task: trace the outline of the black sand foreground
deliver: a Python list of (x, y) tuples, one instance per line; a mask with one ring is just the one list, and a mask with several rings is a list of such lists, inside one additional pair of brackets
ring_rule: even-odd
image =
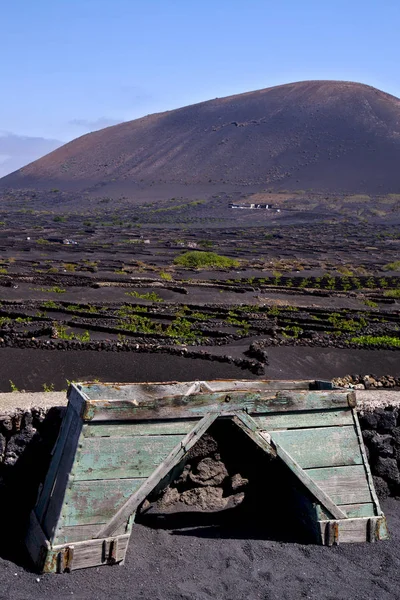
[(125, 565), (121, 566), (94, 568), (61, 575), (38, 575), (12, 563), (0, 559), (0, 600), (64, 600), (71, 598), (79, 599), (116, 600), (208, 600), (212, 598), (231, 600), (253, 599), (276, 600), (307, 598), (311, 600), (327, 599), (332, 600), (394, 600), (400, 598), (400, 502), (392, 498), (383, 503), (391, 534), (390, 541), (371, 544), (347, 544), (333, 548), (260, 539), (229, 537), (229, 532), (216, 529), (200, 529), (196, 532), (181, 530), (151, 529), (140, 525), (134, 527)]

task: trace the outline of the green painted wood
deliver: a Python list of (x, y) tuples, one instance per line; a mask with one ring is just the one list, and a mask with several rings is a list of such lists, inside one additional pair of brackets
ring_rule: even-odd
[[(64, 544), (72, 544), (75, 542), (80, 542), (94, 538), (99, 528), (99, 524), (94, 524), (90, 525), (78, 525), (59, 528), (57, 535), (55, 544), (59, 545)], [(116, 536), (125, 534), (130, 532), (131, 528), (127, 532), (127, 525), (123, 524), (115, 534)]]
[[(74, 481), (68, 496), (68, 502), (64, 503), (62, 513), (58, 527), (69, 527), (77, 525), (82, 525), (101, 524), (106, 523), (125, 502), (144, 482), (147, 478), (139, 478), (135, 479), (105, 480), (81, 481)], [(53, 540), (54, 545), (63, 541), (58, 542), (58, 533), (57, 538)]]
[(272, 448), (268, 434), (264, 434), (258, 430), (257, 426), (253, 419), (248, 415), (242, 411), (239, 411), (233, 418), (233, 422), (243, 431), (262, 449), (271, 456), (275, 457), (277, 452)]
[(75, 428), (79, 418), (72, 406), (68, 405), (62, 420), (58, 437), (52, 451), (52, 458), (38, 501), (37, 505), (35, 509), (35, 513), (40, 523), (42, 520), (47, 508), (57, 475), (60, 466), (60, 462), (63, 454), (65, 443), (69, 436), (71, 431)]
[(259, 416), (254, 414), (252, 417), (257, 424), (258, 429), (270, 431), (278, 429), (293, 429), (349, 425), (353, 425), (353, 418), (351, 409), (338, 410), (306, 411), (285, 413), (279, 413)]
[(357, 413), (355, 409), (353, 409), (353, 415), (357, 436), (359, 441), (360, 447), (361, 452), (367, 480), (373, 501), (375, 505), (376, 513), (378, 515), (383, 515), (382, 509), (381, 509), (378, 497), (375, 490), (373, 479), (363, 440), (363, 438), (359, 422)]
[(278, 456), (295, 475), (300, 481), (321, 504), (328, 511), (337, 519), (346, 519), (346, 513), (340, 509), (326, 492), (318, 486), (312, 478), (308, 474), (285, 449), (276, 442), (275, 443), (276, 452)]
[(57, 473), (47, 504), (41, 523), (43, 530), (50, 540), (52, 539), (59, 519), (64, 499), (71, 481), (71, 470), (75, 460), (77, 448), (79, 452), (79, 441), (82, 429), (82, 421), (78, 420), (73, 420), (66, 439), (62, 449), (62, 454), (60, 459)]
[(90, 400), (85, 402), (81, 417), (86, 421), (174, 419), (200, 417), (206, 414), (224, 411), (229, 412), (240, 410), (245, 410), (250, 414), (311, 410), (347, 407), (353, 403), (354, 393), (343, 390), (337, 391), (267, 391), (263, 392), (251, 391), (240, 391), (193, 394), (186, 396), (167, 396), (159, 398), (146, 398), (140, 402), (134, 397), (130, 400)]
[(216, 419), (219, 414), (208, 414), (201, 419), (196, 425), (180, 442), (170, 453), (167, 458), (163, 461), (147, 480), (126, 502), (117, 512), (109, 522), (99, 530), (96, 537), (101, 538), (111, 536), (132, 513), (135, 512), (140, 503), (146, 498), (176, 465), (178, 465), (191, 448), (202, 436)]
[[(370, 517), (376, 516), (374, 504), (370, 502), (371, 503), (356, 504), (352, 504), (338, 505), (341, 509), (345, 511), (349, 518), (353, 518)], [(324, 510), (322, 506), (317, 505), (317, 515), (319, 520), (323, 520), (332, 519), (333, 517), (328, 511)]]
[(365, 476), (364, 465), (358, 465), (356, 466), (348, 466), (328, 468), (321, 468), (309, 469), (306, 472), (318, 485), (322, 490), (330, 496), (335, 503), (339, 505), (365, 503), (371, 503), (372, 499), (368, 483)]
[(154, 400), (169, 396), (181, 396), (202, 391), (222, 392), (252, 390), (260, 391), (281, 390), (303, 390), (318, 389), (314, 380), (238, 380), (223, 380), (153, 383), (81, 383), (76, 383), (71, 385), (84, 399), (97, 400), (128, 400), (135, 398), (140, 403), (149, 399)]
[(117, 422), (91, 422), (83, 427), (83, 433), (84, 437), (123, 437), (153, 435), (168, 435), (179, 434), (183, 436), (191, 430), (198, 420), (197, 418), (194, 419), (185, 419), (173, 421), (147, 421), (131, 423)]
[(362, 458), (357, 437), (353, 426), (346, 426), (342, 427), (325, 427), (309, 429), (278, 431), (271, 432), (271, 438), (274, 443), (278, 442), (299, 464), (304, 469), (320, 467), (326, 467), (346, 465), (355, 465), (362, 464)]
[(158, 435), (156, 436), (144, 436), (117, 438), (84, 438), (79, 460), (74, 465), (73, 474), (75, 481), (83, 480), (106, 479), (137, 478), (150, 476), (153, 472), (165, 459), (171, 451), (182, 439), (182, 435)]

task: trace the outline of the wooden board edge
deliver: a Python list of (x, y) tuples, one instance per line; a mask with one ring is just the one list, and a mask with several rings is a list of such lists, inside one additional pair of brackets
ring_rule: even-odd
[(362, 458), (368, 484), (373, 502), (375, 507), (376, 513), (379, 516), (383, 515), (379, 500), (376, 492), (373, 480), (372, 474), (369, 463), (366, 453), (362, 434), (361, 429), (358, 418), (357, 412), (354, 407), (352, 410), (355, 429), (359, 443)]
[(33, 509), (30, 514), (28, 527), (25, 539), (25, 545), (29, 555), (36, 569), (40, 572), (42, 571), (47, 555), (51, 548), (50, 543), (41, 527), (41, 526)]
[(347, 519), (346, 513), (339, 508), (332, 500), (312, 479), (306, 472), (280, 444), (274, 441), (273, 440), (273, 445), (276, 449), (277, 455), (297, 477), (308, 490), (324, 507), (331, 514), (337, 519)]
[(372, 517), (350, 518), (342, 520), (320, 520), (319, 522), (321, 537), (321, 543), (328, 546), (337, 545), (341, 543), (351, 543), (374, 542), (389, 539), (386, 521), (384, 515)]

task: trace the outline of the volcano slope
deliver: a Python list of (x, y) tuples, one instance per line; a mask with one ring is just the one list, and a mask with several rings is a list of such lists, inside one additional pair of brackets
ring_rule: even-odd
[(200, 189), (207, 197), (207, 190), (215, 191), (215, 186), (243, 186), (258, 191), (266, 189), (295, 191), (302, 189), (326, 192), (364, 193), (378, 195), (398, 192), (400, 184), (400, 100), (374, 88), (357, 83), (333, 81), (309, 81), (294, 83), (209, 101), (167, 112), (156, 114), (91, 133), (75, 140), (48, 155), (1, 180), (0, 189), (52, 189), (100, 192), (116, 197), (125, 193), (132, 199), (139, 199), (144, 190), (169, 185), (172, 194), (175, 186), (186, 186), (186, 195), (196, 195)]

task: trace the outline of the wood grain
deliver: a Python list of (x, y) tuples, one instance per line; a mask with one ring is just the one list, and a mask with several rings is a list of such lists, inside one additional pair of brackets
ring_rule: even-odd
[(249, 414), (311, 410), (348, 407), (350, 393), (346, 390), (332, 391), (253, 391), (235, 391), (195, 394), (188, 396), (166, 396), (158, 398), (146, 398), (140, 402), (135, 398), (128, 400), (92, 400), (86, 401), (83, 413), (83, 420), (88, 421), (174, 419), (201, 417), (209, 413), (229, 409), (231, 411), (246, 410)]
[(336, 409), (324, 410), (321, 409), (317, 411), (305, 411), (285, 413), (278, 413), (266, 415), (253, 415), (252, 417), (260, 429), (270, 431), (282, 429), (294, 429), (353, 425), (353, 418), (351, 409), (334, 410)]
[(301, 467), (291, 455), (282, 447), (278, 443), (274, 442), (278, 456), (297, 477), (309, 491), (321, 504), (328, 511), (337, 519), (345, 519), (347, 516), (343, 510), (339, 508), (325, 490), (321, 489), (309, 475)]
[(104, 479), (138, 478), (150, 476), (153, 472), (165, 459), (174, 447), (182, 441), (182, 435), (164, 435), (152, 436), (144, 436), (117, 438), (84, 438), (79, 460), (75, 462), (73, 471), (74, 481)]
[[(376, 516), (374, 504), (370, 502), (371, 503), (346, 504), (342, 505), (338, 504), (339, 508), (347, 514), (348, 518), (352, 518), (371, 517)], [(321, 506), (317, 505), (317, 516), (319, 520), (328, 520), (334, 517), (325, 510)]]
[(322, 490), (331, 497), (334, 502), (339, 505), (365, 503), (371, 503), (372, 499), (368, 483), (366, 479), (363, 465), (353, 466), (309, 469), (305, 472), (310, 476)]
[(271, 437), (274, 443), (278, 442), (299, 464), (303, 469), (321, 467), (364, 464), (363, 463), (358, 440), (355, 431), (354, 426), (346, 426), (342, 427), (327, 427), (281, 431), (275, 431), (271, 432)]
[(124, 437), (133, 436), (156, 435), (166, 435), (181, 434), (182, 436), (189, 432), (197, 422), (198, 418), (186, 419), (163, 421), (140, 421), (132, 423), (116, 422), (107, 423), (101, 422), (91, 422), (83, 427), (83, 433), (84, 437)]
[[(144, 482), (147, 478), (139, 478), (135, 479), (105, 480), (81, 481), (74, 481), (68, 495), (68, 504), (64, 503), (59, 523), (59, 527), (67, 527), (79, 525), (101, 524), (106, 523), (125, 502)], [(53, 539), (53, 544), (58, 544), (59, 531), (57, 533), (57, 539)]]
[(167, 458), (163, 461), (142, 486), (139, 490), (134, 493), (107, 524), (99, 530), (97, 537), (104, 537), (112, 535), (125, 520), (135, 511), (137, 507), (157, 485), (183, 458), (190, 449), (200, 438), (215, 420), (219, 414), (210, 414), (204, 417), (199, 422), (171, 452)]

